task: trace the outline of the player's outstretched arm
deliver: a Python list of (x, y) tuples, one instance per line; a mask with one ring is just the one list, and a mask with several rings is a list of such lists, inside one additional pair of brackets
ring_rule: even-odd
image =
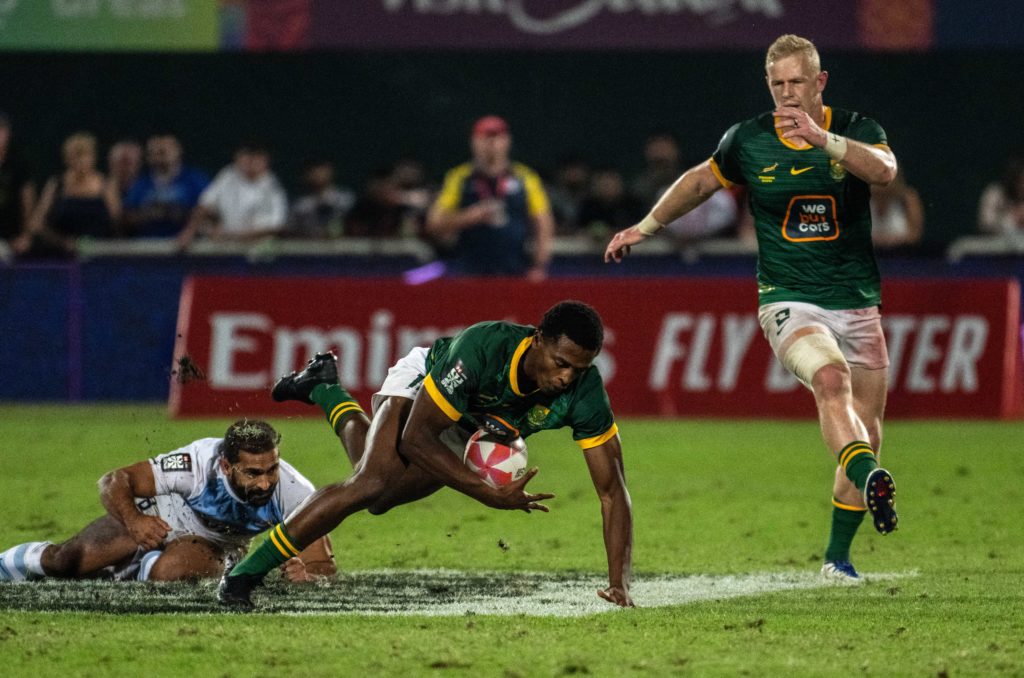
[(547, 512), (548, 508), (539, 502), (555, 496), (547, 493), (532, 494), (525, 491), (525, 485), (536, 473), (538, 469), (531, 469), (521, 479), (499, 488), (492, 488), (466, 467), (440, 440), (441, 433), (454, 424), (453, 420), (431, 399), (425, 388), (420, 390), (414, 402), (409, 417), (402, 434), (399, 449), (400, 453), (439, 481), (493, 508), (530, 511), (535, 510)]
[(611, 261), (620, 262), (624, 256), (628, 255), (632, 247), (663, 228), (665, 224), (672, 222), (697, 207), (723, 186), (712, 170), (708, 160), (685, 171), (662, 196), (648, 215), (639, 223), (615, 234), (606, 248), (604, 259), (606, 263)]
[(631, 572), (632, 528), (631, 500), (625, 483), (620, 441), (617, 435), (602, 444), (585, 451), (584, 455), (596, 490), (600, 499), (603, 522), (603, 532), (609, 568), (609, 587), (597, 593), (604, 599), (623, 607), (633, 607), (633, 602), (629, 593)]
[(129, 466), (113, 470), (102, 477), (99, 482), (101, 502), (109, 514), (121, 522), (135, 541), (141, 546), (150, 550), (159, 547), (170, 530), (170, 526), (159, 517), (146, 515), (139, 510), (135, 503), (135, 497), (152, 497), (156, 494), (155, 479), (149, 461), (143, 461)]

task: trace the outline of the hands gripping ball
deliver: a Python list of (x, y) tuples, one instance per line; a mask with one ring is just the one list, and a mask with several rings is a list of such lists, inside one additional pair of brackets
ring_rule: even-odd
[(520, 478), (526, 473), (528, 461), (527, 448), (524, 440), (520, 437), (506, 441), (479, 429), (468, 441), (465, 452), (465, 465), (491, 487), (500, 487)]

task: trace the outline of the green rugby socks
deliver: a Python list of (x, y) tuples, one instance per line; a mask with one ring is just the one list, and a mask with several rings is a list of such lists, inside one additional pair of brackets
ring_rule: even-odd
[(296, 548), (293, 541), (288, 534), (282, 522), (271, 529), (265, 541), (232, 569), (230, 576), (247, 575), (264, 575), (293, 557), (297, 557), (301, 550)]
[(333, 430), (337, 433), (348, 418), (364, 411), (356, 400), (348, 391), (338, 384), (319, 384), (313, 388), (309, 398), (322, 408)]
[(850, 548), (857, 531), (863, 520), (866, 513), (865, 509), (842, 504), (833, 498), (833, 506), (830, 536), (824, 559), (828, 561), (850, 561)]
[(863, 441), (854, 441), (845, 446), (838, 454), (838, 464), (842, 466), (847, 477), (859, 490), (863, 490), (868, 476), (879, 465), (872, 449), (868, 443)]

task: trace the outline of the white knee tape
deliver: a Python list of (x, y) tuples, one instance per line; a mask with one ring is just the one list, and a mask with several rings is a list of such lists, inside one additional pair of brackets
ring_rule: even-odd
[(846, 361), (835, 339), (829, 334), (821, 332), (815, 332), (802, 336), (793, 342), (782, 357), (783, 364), (804, 383), (810, 385), (815, 373), (824, 366), (830, 364), (838, 364), (845, 365)]

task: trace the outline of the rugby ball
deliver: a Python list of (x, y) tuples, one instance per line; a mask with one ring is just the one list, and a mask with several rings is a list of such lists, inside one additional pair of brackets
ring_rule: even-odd
[(491, 487), (500, 487), (520, 478), (526, 473), (528, 461), (527, 448), (524, 439), (519, 437), (509, 441), (505, 441), (482, 430), (479, 430), (470, 437), (465, 450), (465, 465)]

